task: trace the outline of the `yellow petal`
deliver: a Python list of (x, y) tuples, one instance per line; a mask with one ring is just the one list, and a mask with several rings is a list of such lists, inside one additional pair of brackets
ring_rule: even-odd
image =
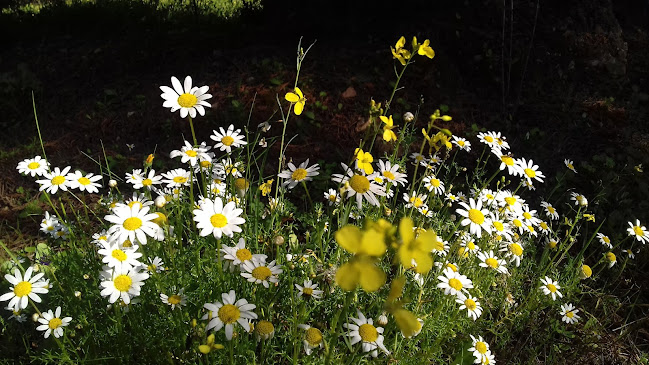
[(415, 315), (410, 312), (402, 308), (396, 310), (392, 313), (404, 337), (408, 338), (413, 336), (421, 330), (421, 323), (417, 319)]
[(415, 243), (418, 251), (431, 252), (434, 248), (437, 241), (437, 237), (434, 232), (429, 230), (420, 234), (417, 238)]
[(285, 99), (290, 102), (293, 103), (295, 103), (299, 101), (300, 97), (294, 93), (290, 92), (289, 92), (285, 95)]
[(415, 272), (422, 274), (426, 274), (432, 269), (433, 263), (431, 256), (428, 252), (417, 251), (414, 255), (414, 259), (416, 263)]
[(386, 275), (380, 268), (375, 265), (370, 261), (363, 260), (355, 263), (358, 271), (360, 284), (363, 289), (368, 292), (373, 292), (378, 290), (384, 284), (386, 279)]
[(395, 46), (398, 52), (398, 50), (404, 47), (406, 41), (404, 36), (402, 36), (397, 42)]
[(381, 116), (379, 117), (382, 122), (388, 124), (389, 122), (388, 118), (385, 116)]
[(354, 264), (350, 262), (346, 263), (337, 270), (335, 278), (335, 282), (345, 291), (351, 291), (355, 289), (358, 283), (358, 272)]
[(360, 253), (364, 253), (368, 255), (377, 257), (382, 256), (385, 252), (387, 248), (384, 239), (384, 235), (374, 230), (370, 230), (363, 233), (363, 235)]
[(208, 354), (211, 350), (211, 346), (205, 345), (200, 345), (199, 347), (199, 351), (204, 354)]
[(413, 36), (412, 43), (412, 47), (415, 48), (418, 46), (417, 37), (415, 36)]
[(303, 111), (305, 103), (301, 101), (299, 102), (297, 102), (294, 107), (294, 111), (295, 115), (301, 115)]
[(403, 289), (405, 285), (406, 280), (404, 276), (400, 276), (392, 281), (389, 294), (387, 298), (387, 302), (391, 302), (397, 299), (402, 295)]
[(304, 94), (302, 92), (299, 87), (295, 87), (295, 91), (301, 100), (302, 99), (304, 98)]
[(358, 227), (351, 225), (347, 225), (335, 232), (335, 238), (337, 242), (342, 248), (351, 253), (356, 253), (360, 251), (362, 246), (362, 242), (363, 236), (361, 231)]
[(399, 247), (398, 251), (398, 255), (401, 265), (407, 270), (413, 267), (413, 260), (412, 251), (407, 243), (404, 243)]
[(389, 129), (385, 129), (383, 133), (383, 138), (386, 142), (395, 141), (397, 140), (397, 136), (396, 135), (393, 131)]
[(414, 232), (413, 231), (414, 224), (411, 218), (407, 217), (405, 217), (400, 221), (399, 228), (399, 232), (403, 243), (405, 244), (410, 242), (414, 240), (415, 236)]

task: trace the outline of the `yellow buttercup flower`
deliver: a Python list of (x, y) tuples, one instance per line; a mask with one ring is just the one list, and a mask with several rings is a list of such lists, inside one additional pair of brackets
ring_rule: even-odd
[(391, 130), (395, 128), (392, 116), (389, 116), (389, 118), (385, 116), (380, 116), (381, 121), (386, 124), (383, 127), (383, 138), (386, 142), (395, 141), (397, 140), (397, 137), (396, 134)]
[(390, 47), (394, 58), (398, 60), (401, 64), (405, 66), (407, 62), (407, 60), (411, 58), (411, 53), (407, 50), (402, 48), (405, 46), (406, 40), (405, 42), (405, 37), (402, 36), (397, 42), (395, 45), (395, 48)]
[(399, 225), (399, 231), (402, 242), (398, 250), (398, 256), (403, 267), (407, 269), (414, 268), (415, 272), (422, 274), (428, 273), (431, 269), (433, 265), (433, 261), (431, 253), (437, 241), (436, 234), (431, 230), (423, 232), (416, 238), (413, 229), (413, 220), (407, 217), (402, 219)]
[(373, 173), (374, 171), (372, 164), (373, 160), (373, 156), (368, 152), (364, 152), (362, 149), (358, 148), (355, 150), (355, 154), (357, 162), (357, 168), (364, 171), (368, 175)]
[(429, 46), (430, 40), (426, 39), (423, 44), (419, 45), (419, 47), (417, 51), (419, 55), (425, 56), (431, 59), (434, 58), (435, 54), (434, 50)]
[(212, 350), (216, 349), (217, 350), (224, 349), (224, 346), (221, 344), (215, 344), (215, 334), (210, 334), (207, 339), (206, 344), (202, 345), (199, 346), (199, 351), (204, 354), (209, 354)]
[(358, 255), (365, 255), (378, 257), (383, 255), (387, 249), (383, 233), (373, 229), (365, 231), (361, 231), (358, 227), (351, 225), (347, 225), (335, 232), (335, 238), (337, 242), (342, 248), (351, 253)]
[(259, 187), (259, 191), (260, 190), (262, 195), (265, 196), (267, 196), (271, 191), (272, 185), (274, 180), (273, 179), (269, 179)]
[(306, 99), (303, 94), (301, 90), (297, 87), (295, 87), (295, 93), (291, 92), (289, 92), (285, 95), (285, 99), (290, 102), (295, 104), (294, 105), (294, 112), (296, 115), (300, 115), (303, 111), (305, 105)]

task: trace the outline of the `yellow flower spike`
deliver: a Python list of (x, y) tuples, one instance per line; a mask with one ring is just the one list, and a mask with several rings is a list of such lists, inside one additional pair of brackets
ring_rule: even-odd
[(407, 310), (400, 308), (393, 311), (392, 314), (394, 317), (396, 322), (402, 333), (405, 338), (409, 338), (416, 335), (420, 332), (422, 328), (421, 324), (415, 315)]
[(297, 87), (295, 87), (295, 93), (291, 92), (289, 92), (285, 95), (285, 99), (290, 102), (294, 104), (294, 111), (295, 115), (301, 115), (303, 111), (305, 105), (306, 99), (303, 94), (301, 90)]
[[(426, 39), (423, 44), (419, 45), (417, 51), (419, 55), (425, 56), (431, 59), (434, 58), (435, 54), (434, 50), (430, 47), (430, 40)], [(417, 41), (414, 37), (413, 42)]]
[(397, 137), (396, 134), (391, 130), (395, 128), (392, 116), (389, 116), (389, 118), (384, 116), (380, 116), (381, 121), (386, 124), (383, 127), (383, 138), (386, 142), (395, 141), (397, 140)]
[(387, 303), (391, 303), (397, 299), (402, 295), (403, 289), (405, 285), (406, 280), (404, 276), (399, 276), (399, 277), (393, 280), (391, 284), (390, 291), (386, 300)]

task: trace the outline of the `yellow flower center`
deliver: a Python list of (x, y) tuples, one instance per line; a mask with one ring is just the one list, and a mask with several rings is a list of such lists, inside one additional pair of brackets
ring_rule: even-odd
[(240, 317), (240, 312), (239, 308), (234, 305), (230, 304), (224, 304), (218, 311), (218, 316), (221, 321), (226, 324), (231, 324), (237, 321)]
[(196, 96), (192, 94), (187, 93), (183, 93), (185, 94), (180, 95), (177, 100), (178, 104), (182, 107), (189, 108), (194, 106), (197, 102), (198, 101)]
[(587, 278), (591, 276), (592, 274), (592, 269), (587, 265), (583, 265), (582, 268), (582, 274)]
[(505, 165), (509, 166), (513, 166), (514, 164), (514, 159), (512, 157), (508, 156), (501, 156), (501, 161), (506, 164)]
[(461, 281), (455, 278), (451, 278), (448, 283), (450, 287), (458, 291), (460, 291), (463, 287), (463, 285)]
[(54, 318), (49, 321), (48, 326), (51, 329), (55, 329), (61, 326), (62, 324), (62, 320), (59, 318)]
[(161, 226), (167, 223), (168, 221), (168, 219), (166, 215), (160, 212), (159, 212), (154, 213), (158, 215), (156, 216), (159, 216), (151, 221), (159, 226)]
[(524, 171), (527, 176), (531, 178), (534, 178), (536, 176), (536, 172), (534, 170), (527, 168), (525, 168)]
[(568, 163), (567, 166), (569, 169), (574, 170), (574, 168), (573, 164)]
[(438, 179), (431, 179), (430, 181), (431, 185), (435, 187), (439, 187), (440, 185), (440, 180)]
[(549, 228), (546, 222), (542, 222), (541, 221), (540, 226), (543, 230), (548, 230)]
[(322, 342), (323, 337), (321, 332), (319, 329), (311, 327), (312, 328), (307, 329), (306, 332), (305, 340), (306, 340), (308, 344), (314, 347), (318, 345)]
[(141, 227), (142, 225), (142, 221), (140, 218), (136, 217), (131, 217), (129, 218), (128, 218), (124, 221), (123, 226), (126, 230), (133, 231)]
[(382, 175), (388, 179), (389, 180), (393, 180), (395, 179), (395, 175), (392, 172), (388, 171), (384, 171)]
[(467, 298), (464, 302), (464, 303), (468, 310), (474, 311), (477, 307), (476, 303), (473, 299)]
[(574, 313), (571, 311), (567, 312), (565, 315), (567, 316), (565, 317), (572, 318), (574, 317)]
[(557, 246), (557, 242), (553, 240), (549, 241), (548, 244), (549, 248), (553, 249)]
[(489, 136), (485, 136), (484, 139), (486, 141), (490, 143), (492, 143), (494, 141), (493, 137)]
[(497, 260), (493, 258), (487, 258), (485, 261), (486, 264), (490, 267), (494, 269), (498, 268), (499, 266), (499, 264)]
[(303, 287), (303, 294), (308, 295), (306, 296), (311, 296), (313, 293), (313, 289), (309, 287), (305, 287), (304, 289)]
[(514, 219), (512, 222), (515, 226), (520, 228), (524, 224), (522, 224), (521, 220), (517, 219)]
[(125, 240), (122, 244), (123, 247), (132, 247), (132, 242), (129, 240)]
[(226, 146), (231, 146), (234, 142), (234, 138), (230, 136), (226, 135), (221, 139), (221, 143)]
[(638, 236), (644, 236), (644, 232), (642, 228), (639, 226), (634, 226), (633, 228), (634, 234)]
[(529, 220), (530, 218), (531, 220), (532, 216), (529, 212), (524, 212), (523, 215), (524, 218)]
[(487, 347), (486, 343), (480, 341), (476, 343), (475, 348), (480, 354), (485, 354), (487, 351)]
[(378, 332), (374, 326), (366, 323), (359, 326), (359, 335), (364, 342), (375, 342), (378, 338)]
[(303, 168), (298, 168), (292, 173), (291, 178), (295, 181), (301, 181), (307, 177), (307, 170)]
[(200, 161), (199, 164), (202, 168), (207, 168), (211, 166), (211, 162), (209, 161), (203, 160), (205, 161)]
[(271, 270), (267, 267), (265, 266), (261, 266), (252, 270), (252, 276), (257, 279), (263, 281), (267, 280), (272, 274)]
[(615, 262), (616, 260), (616, 256), (612, 252), (608, 252), (606, 255), (606, 258), (611, 262)]
[(185, 151), (185, 154), (192, 158), (197, 156), (198, 153), (194, 150), (190, 149), (190, 150)]
[(14, 292), (15, 296), (20, 297), (22, 297), (31, 293), (32, 289), (32, 285), (30, 282), (26, 281), (21, 281), (21, 282), (17, 284), (14, 288)]
[(121, 262), (125, 261), (127, 258), (127, 256), (125, 252), (119, 249), (116, 249), (112, 251), (111, 256)]
[(186, 177), (182, 176), (177, 176), (173, 178), (173, 180), (175, 183), (182, 184), (186, 182), (187, 182), (188, 179)]
[(458, 140), (457, 142), (458, 146), (463, 147), (465, 144), (466, 143), (462, 140)]
[(469, 241), (466, 245), (467, 248), (471, 250), (475, 250), (476, 248), (476, 246), (474, 242), (473, 241)]
[(498, 231), (502, 232), (504, 229), (504, 225), (499, 221), (495, 221), (494, 220), (493, 225)]
[(218, 213), (211, 216), (210, 219), (211, 224), (216, 228), (222, 228), (226, 226), (228, 222), (227, 218), (222, 214)]
[(128, 206), (132, 208), (133, 206), (138, 205), (138, 209), (139, 208), (141, 209), (143, 205), (142, 206), (141, 202), (134, 200), (136, 201), (132, 201), (128, 203)]
[(336, 200), (337, 196), (333, 194), (332, 194), (330, 195), (329, 195), (328, 199), (330, 200), (328, 201), (335, 202), (337, 199)]
[(548, 206), (547, 209), (549, 213), (553, 214), (557, 211), (551, 206)]
[(236, 178), (234, 182), (235, 188), (239, 190), (246, 190), (249, 186), (249, 182), (244, 178)]
[(411, 197), (409, 201), (411, 203), (417, 208), (423, 205), (423, 200), (418, 197), (414, 196), (416, 197)]
[(483, 224), (485, 220), (485, 218), (482, 212), (476, 209), (470, 209), (468, 212), (468, 216), (471, 221), (472, 222), (479, 225)]
[(509, 245), (509, 249), (511, 253), (517, 256), (521, 256), (523, 252), (523, 250), (522, 246), (516, 243), (513, 243)]
[(41, 165), (37, 162), (32, 162), (27, 165), (28, 168), (33, 170), (39, 168), (40, 166)]
[(255, 332), (258, 334), (263, 336), (271, 334), (274, 330), (274, 326), (271, 322), (264, 320), (260, 320), (255, 327)]
[(175, 294), (168, 297), (168, 303), (175, 305), (179, 304), (180, 303), (182, 299), (180, 295)]
[(51, 183), (53, 185), (60, 185), (64, 183), (66, 179), (64, 178), (66, 177), (62, 176), (58, 175), (60, 176), (54, 176), (56, 177), (52, 178)]
[(84, 177), (82, 177), (78, 179), (78, 182), (82, 185), (87, 185), (91, 184), (91, 182), (88, 178)]
[(252, 255), (250, 251), (249, 250), (245, 248), (242, 248), (237, 250), (235, 256), (236, 254), (237, 259), (238, 259), (243, 262), (244, 261), (246, 261), (252, 259)]
[(353, 190), (360, 194), (363, 194), (370, 190), (370, 183), (368, 179), (364, 176), (354, 174), (356, 175), (352, 176), (349, 180), (349, 183)]
[(132, 283), (132, 279), (127, 275), (118, 275), (114, 280), (114, 285), (116, 289), (122, 292), (127, 292), (130, 288)]
[(546, 285), (547, 289), (552, 293), (558, 292), (557, 291), (557, 289), (555, 285), (550, 283)]

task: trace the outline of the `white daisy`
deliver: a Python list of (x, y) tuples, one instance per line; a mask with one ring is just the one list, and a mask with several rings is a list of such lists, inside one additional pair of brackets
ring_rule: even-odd
[(169, 108), (172, 113), (180, 109), (180, 118), (184, 118), (188, 116), (195, 119), (197, 110), (201, 116), (205, 116), (205, 111), (204, 107), (212, 107), (206, 100), (213, 96), (207, 93), (210, 86), (192, 87), (192, 77), (186, 76), (183, 86), (177, 78), (172, 76), (171, 79), (173, 89), (166, 86), (159, 86), (162, 92), (161, 96), (165, 101), (162, 107)]
[(300, 295), (307, 299), (312, 298), (316, 299), (320, 299), (322, 294), (325, 293), (321, 290), (317, 290), (318, 285), (314, 283), (310, 280), (304, 280), (304, 286), (300, 286), (299, 284), (294, 284), (298, 290)]
[(478, 200), (477, 202), (472, 198), (471, 197), (468, 204), (460, 201), (460, 205), (466, 209), (457, 209), (456, 212), (464, 218), (460, 223), (463, 227), (469, 225), (469, 232), (481, 238), (482, 230), (484, 230), (491, 235), (491, 222), (489, 210), (485, 209), (482, 209), (482, 201)]
[(146, 268), (149, 272), (154, 273), (159, 273), (165, 270), (164, 263), (162, 259), (162, 258), (156, 256), (156, 257), (152, 258), (150, 257), (147, 259), (148, 263), (146, 266)]
[(532, 160), (527, 160), (524, 157), (515, 161), (519, 165), (523, 172), (522, 176), (532, 183), (532, 180), (536, 180), (542, 183), (544, 182), (543, 178), (546, 176), (542, 172), (538, 170), (539, 166), (534, 164)]
[(571, 303), (567, 303), (569, 304), (562, 304), (561, 307), (560, 314), (562, 317), (562, 321), (566, 323), (571, 324), (577, 323), (580, 317), (576, 314), (580, 311), (574, 307)]
[(523, 175), (523, 171), (519, 164), (517, 164), (515, 159), (509, 154), (503, 154), (500, 148), (495, 148), (490, 151), (498, 158), (500, 162), (499, 168), (501, 171), (507, 169), (509, 175), (514, 176), (518, 176)]
[(494, 149), (500, 149), (500, 146), (497, 141), (494, 137), (493, 132), (490, 132), (486, 133), (482, 132), (477, 135), (477, 136), (480, 142), (486, 144), (489, 148)]
[(242, 270), (241, 275), (249, 281), (257, 284), (262, 283), (264, 287), (269, 288), (269, 282), (276, 284), (278, 281), (278, 275), (282, 273), (283, 271), (280, 266), (275, 264), (275, 259), (269, 263), (266, 263), (265, 260), (249, 260), (241, 264)]
[(56, 166), (53, 171), (49, 172), (45, 172), (43, 175), (44, 179), (38, 180), (35, 182), (41, 185), (39, 191), (47, 190), (46, 191), (51, 194), (54, 194), (60, 189), (66, 192), (70, 186), (70, 181), (66, 177), (71, 167), (68, 166), (61, 170)]
[(38, 318), (38, 322), (42, 324), (35, 329), (39, 331), (44, 331), (44, 338), (48, 338), (53, 332), (55, 338), (60, 338), (63, 334), (63, 327), (67, 326), (71, 322), (72, 318), (68, 317), (61, 318), (61, 308), (59, 305), (53, 313), (51, 309), (46, 312), (42, 312), (41, 316)]
[(472, 335), (469, 336), (472, 338), (472, 347), (467, 350), (473, 353), (473, 355), (476, 359), (475, 363), (479, 364), (483, 364), (484, 359), (491, 355), (491, 352), (489, 348), (489, 344), (483, 340), (482, 336), (478, 336), (477, 338)]
[(541, 201), (541, 205), (545, 210), (546, 215), (552, 220), (557, 220), (559, 219), (559, 215), (555, 208), (549, 203), (544, 201), (542, 203)]
[(407, 194), (409, 193), (403, 193), (403, 198), (406, 203), (405, 207), (407, 208), (411, 208), (413, 207), (418, 208), (424, 205), (425, 202), (427, 198), (428, 197), (424, 194), (420, 194), (418, 195), (414, 193), (411, 195)]
[(505, 260), (499, 258), (494, 255), (492, 250), (488, 251), (489, 252), (483, 251), (478, 253), (477, 256), (481, 262), (479, 266), (494, 270), (499, 272), (503, 274), (508, 274), (508, 270), (505, 265)]
[(159, 217), (154, 213), (149, 213), (149, 207), (144, 207), (141, 209), (137, 204), (132, 207), (124, 206), (114, 207), (113, 214), (103, 217), (107, 221), (113, 223), (107, 232), (112, 239), (116, 239), (119, 243), (128, 240), (134, 243), (136, 238), (143, 245), (147, 243), (147, 236), (155, 237), (160, 227), (151, 221)]
[(580, 194), (575, 192), (571, 192), (571, 201), (572, 199), (575, 203), (575, 205), (578, 205), (582, 207), (586, 207), (588, 204), (588, 199), (584, 196)]
[(216, 149), (220, 149), (220, 151), (224, 151), (230, 155), (232, 148), (238, 148), (248, 143), (244, 139), (245, 137), (239, 133), (242, 131), (239, 129), (234, 130), (234, 125), (230, 125), (226, 131), (221, 126), (219, 129), (220, 133), (213, 129), (213, 135), (210, 136), (211, 139), (217, 142), (214, 147)]
[(55, 232), (59, 229), (61, 225), (57, 217), (51, 215), (46, 210), (44, 219), (41, 222), (40, 229), (41, 231), (50, 235), (53, 237), (55, 236)]
[(628, 222), (629, 226), (627, 229), (629, 236), (635, 237), (637, 241), (641, 242), (643, 244), (649, 242), (649, 231), (644, 227), (637, 218), (635, 224)]
[(371, 182), (364, 173), (356, 173), (344, 163), (340, 163), (345, 171), (345, 174), (332, 174), (332, 181), (343, 184), (344, 193), (347, 192), (347, 198), (356, 196), (357, 207), (360, 211), (364, 197), (371, 205), (378, 206), (380, 205), (376, 195), (382, 196), (386, 195), (384, 187), (377, 184), (372, 180)]
[(566, 167), (570, 170), (575, 173), (577, 173), (577, 172), (573, 164), (573, 161), (569, 159), (564, 159), (564, 163)]
[(144, 179), (143, 178), (143, 173), (141, 169), (134, 169), (131, 173), (127, 173), (125, 177), (127, 182), (133, 184), (135, 184), (136, 181)]
[(36, 157), (30, 159), (26, 159), (17, 164), (17, 168), (19, 173), (25, 175), (30, 175), (33, 177), (37, 175), (42, 177), (49, 169), (49, 162), (39, 156), (34, 156)]
[(146, 176), (141, 176), (141, 179), (138, 179), (132, 182), (134, 190), (135, 189), (147, 188), (149, 190), (153, 189), (154, 185), (158, 185), (162, 183), (162, 176), (157, 176), (155, 170), (151, 169)]
[(139, 266), (142, 264), (138, 260), (142, 255), (142, 253), (137, 252), (138, 245), (134, 245), (130, 247), (120, 247), (120, 244), (116, 241), (112, 241), (114, 242), (107, 247), (99, 250), (98, 253), (103, 256), (102, 260), (108, 267), (128, 270), (133, 267)]
[(102, 187), (102, 185), (96, 182), (102, 179), (102, 175), (96, 175), (89, 173), (85, 175), (80, 171), (77, 170), (73, 173), (67, 175), (66, 178), (69, 180), (68, 187), (72, 189), (78, 189), (81, 191), (86, 191), (89, 193), (97, 193), (99, 192), (98, 188)]
[(236, 295), (234, 290), (230, 290), (229, 293), (222, 293), (222, 302), (208, 303), (204, 304), (204, 308), (210, 311), (201, 318), (204, 319), (209, 319), (206, 329), (206, 332), (213, 328), (217, 331), (224, 327), (227, 340), (231, 340), (233, 336), (234, 323), (238, 323), (248, 332), (250, 332), (250, 320), (259, 318), (253, 311), (257, 305), (250, 304), (243, 298), (236, 300)]
[(308, 181), (312, 180), (312, 177), (319, 175), (318, 171), (320, 168), (316, 163), (308, 168), (309, 158), (297, 167), (291, 162), (287, 163), (288, 169), (283, 171), (277, 176), (281, 178), (286, 179), (282, 184), (282, 186), (287, 187), (288, 185), (288, 189), (292, 189), (299, 183), (303, 181)]
[(219, 170), (219, 174), (230, 175), (236, 178), (242, 177), (243, 170), (243, 166), (241, 162), (237, 161), (233, 161), (230, 158), (222, 159), (220, 163), (216, 164), (215, 168)]
[(502, 242), (500, 252), (505, 252), (505, 258), (509, 258), (514, 263), (516, 267), (520, 267), (520, 263), (523, 253), (523, 247), (520, 243), (512, 242)]
[[(105, 279), (99, 284), (102, 288), (100, 295), (107, 298), (111, 304), (120, 299), (127, 305), (131, 303), (131, 299), (140, 295), (141, 288), (145, 280), (149, 278), (149, 274), (146, 272), (140, 272), (141, 266), (138, 266), (127, 269), (123, 268), (115, 268), (112, 272), (105, 270), (100, 275)], [(110, 269), (106, 267), (104, 268), (110, 270)]]
[(320, 348), (324, 348), (323, 333), (318, 329), (305, 324), (298, 324), (298, 327), (305, 330), (305, 336), (303, 342), (305, 351), (307, 355), (310, 355), (313, 349)]
[(205, 142), (201, 142), (201, 146), (195, 147), (189, 142), (185, 140), (184, 142), (185, 146), (184, 146), (179, 150), (173, 150), (170, 154), (170, 158), (181, 157), (181, 163), (188, 163), (192, 166), (196, 166), (199, 160), (202, 161), (211, 162), (211, 157), (207, 152), (212, 146), (207, 146)]
[(400, 165), (393, 164), (389, 161), (378, 160), (379, 169), (379, 173), (386, 179), (390, 182), (394, 184), (399, 184), (403, 186), (407, 183), (407, 174), (399, 172)]
[(328, 201), (329, 206), (333, 205), (337, 205), (340, 201), (340, 197), (336, 189), (329, 189), (328, 191), (324, 192), (324, 197), (326, 198), (324, 199)]
[(244, 238), (240, 238), (237, 245), (233, 247), (224, 246), (221, 250), (231, 269), (237, 266), (241, 265), (252, 260), (265, 261), (268, 255), (262, 254), (252, 254), (250, 250), (246, 248), (246, 243)]
[(554, 281), (550, 278), (546, 276), (544, 279), (540, 279), (543, 284), (540, 288), (543, 290), (544, 294), (552, 297), (552, 300), (556, 300), (557, 296), (561, 298), (564, 296), (559, 292), (560, 286), (559, 286), (557, 281)]
[(176, 292), (174, 287), (171, 292), (175, 293), (169, 296), (163, 293), (160, 294), (160, 298), (162, 302), (171, 306), (172, 310), (176, 307), (180, 307), (185, 306), (187, 301), (187, 297), (183, 293), (185, 288), (182, 288)]
[(13, 307), (16, 312), (27, 307), (28, 303), (28, 299), (32, 299), (35, 303), (41, 303), (41, 298), (36, 294), (44, 294), (48, 292), (49, 285), (46, 286), (44, 281), (40, 281), (44, 274), (40, 272), (32, 277), (33, 267), (30, 266), (25, 272), (23, 276), (18, 268), (15, 268), (13, 276), (9, 274), (5, 274), (5, 278), (9, 283), (13, 285), (10, 289), (11, 291), (0, 296), (0, 301), (5, 301), (9, 300), (8, 307)]
[(457, 295), (463, 291), (466, 292), (468, 288), (473, 288), (472, 281), (465, 276), (460, 274), (459, 272), (455, 271), (451, 267), (447, 267), (443, 272), (444, 275), (437, 277), (441, 282), (437, 284), (437, 288), (444, 289), (444, 294), (449, 295)]
[(357, 310), (357, 314), (358, 318), (349, 317), (350, 323), (344, 323), (342, 326), (348, 330), (346, 335), (351, 338), (351, 346), (362, 341), (362, 348), (363, 352), (370, 352), (372, 357), (377, 357), (378, 353), (377, 349), (382, 349), (386, 354), (390, 353), (383, 344), (384, 338), (383, 333), (385, 328), (379, 327), (374, 327), (372, 318), (366, 318), (360, 310)]
[(603, 245), (609, 248), (607, 249), (612, 249), (613, 247), (610, 238), (602, 233), (597, 233), (597, 237), (602, 245)]
[(430, 174), (432, 175), (425, 176), (423, 180), (424, 185), (429, 192), (433, 192), (436, 195), (444, 195), (445, 187), (444, 188), (444, 183), (440, 180), (434, 175)]
[(193, 210), (194, 218), (197, 228), (201, 230), (199, 235), (202, 237), (212, 234), (215, 238), (220, 239), (224, 235), (232, 238), (233, 234), (243, 231), (238, 225), (245, 223), (245, 219), (240, 217), (243, 212), (241, 208), (236, 208), (235, 202), (229, 202), (224, 206), (221, 198), (217, 197), (213, 200), (209, 199), (205, 199), (199, 209)]
[(480, 304), (475, 297), (471, 296), (470, 294), (466, 295), (460, 291), (456, 298), (456, 302), (461, 305), (459, 309), (461, 310), (466, 309), (468, 317), (472, 318), (474, 321), (481, 316), (483, 310)]
[(471, 151), (471, 143), (467, 140), (464, 138), (458, 137), (454, 135), (452, 137), (453, 140), (452, 143), (459, 147), (462, 150), (469, 152)]
[(185, 186), (189, 186), (190, 182), (190, 172), (181, 168), (177, 168), (161, 175), (165, 178), (162, 182), (167, 184), (166, 188), (175, 188)]

